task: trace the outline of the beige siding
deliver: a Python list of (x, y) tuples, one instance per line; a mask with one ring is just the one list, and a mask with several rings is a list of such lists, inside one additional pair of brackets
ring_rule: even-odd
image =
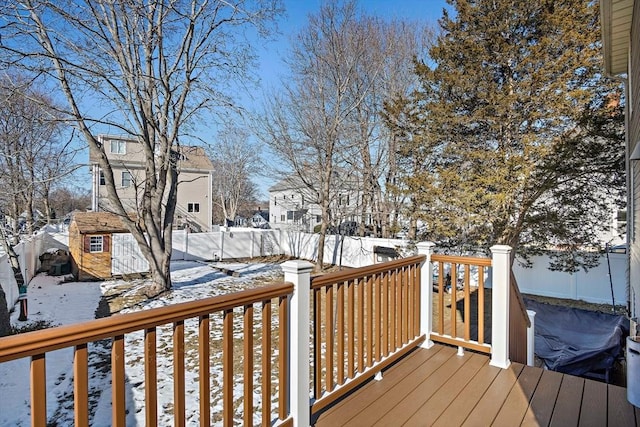
[[(211, 203), (210, 176), (201, 172), (180, 171), (179, 176), (179, 182), (177, 192), (177, 202), (176, 219), (181, 220), (185, 219), (191, 222), (195, 221), (202, 229), (198, 231), (208, 231), (211, 225), (211, 218), (209, 213), (211, 209)], [(195, 212), (195, 206), (197, 203), (199, 212)], [(192, 207), (191, 212), (189, 212), (189, 207), (190, 203)]]
[[(188, 223), (193, 231), (209, 231), (211, 224), (211, 213), (212, 209), (211, 194), (211, 172), (212, 166), (203, 149), (195, 147), (181, 147), (182, 153), (179, 165), (179, 182), (177, 196), (177, 205), (175, 222), (178, 227)], [(122, 137), (104, 135), (100, 137), (113, 171), (116, 190), (125, 208), (132, 212), (136, 210), (136, 200), (140, 198), (143, 189), (145, 156), (141, 144), (136, 141), (126, 139)], [(97, 184), (93, 187), (97, 194), (97, 202), (100, 210), (109, 211), (111, 207), (107, 193), (106, 186)], [(112, 152), (111, 141), (117, 141), (118, 147), (123, 153)], [(90, 162), (97, 163), (97, 153), (90, 153)], [(130, 177), (130, 182), (123, 181), (123, 172), (127, 172)]]

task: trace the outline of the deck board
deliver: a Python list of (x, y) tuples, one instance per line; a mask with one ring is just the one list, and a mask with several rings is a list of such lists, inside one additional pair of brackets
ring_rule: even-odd
[(414, 389), (399, 403), (376, 422), (373, 426), (385, 426), (394, 424), (404, 424), (413, 413), (415, 408), (425, 404), (427, 400), (435, 394), (439, 392), (440, 388), (446, 384), (455, 381), (455, 376), (467, 365), (471, 358), (467, 357), (455, 357), (450, 359), (444, 364), (427, 379)]
[(384, 396), (385, 393), (403, 379), (412, 374), (416, 368), (423, 364), (443, 350), (448, 354), (439, 356), (444, 360), (448, 357), (451, 350), (447, 350), (442, 346), (438, 346), (429, 351), (416, 351), (407, 356), (403, 361), (405, 363), (397, 363), (384, 372), (382, 381), (370, 381), (361, 388), (358, 393), (352, 393), (347, 396), (326, 410), (321, 414), (322, 418), (322, 422), (315, 424), (319, 426), (324, 425), (330, 426), (335, 425), (341, 425), (353, 418), (363, 411), (377, 399)]
[(529, 403), (532, 398), (542, 374), (542, 370), (525, 366), (522, 371), (515, 386), (511, 390), (500, 411), (494, 420), (493, 425), (498, 426), (503, 426), (507, 427), (516, 424), (521, 424), (529, 407)]
[(586, 380), (583, 393), (583, 401), (587, 403), (582, 405), (579, 423), (579, 427), (599, 427), (607, 424), (607, 384), (600, 382)]
[(456, 425), (462, 425), (491, 384), (502, 370), (497, 367), (488, 365), (488, 357), (487, 362), (471, 380), (453, 401), (449, 403), (439, 417), (434, 423), (434, 426), (441, 427), (448, 427)]
[(467, 385), (488, 362), (487, 358), (478, 354), (472, 354), (467, 363), (463, 366), (441, 387), (421, 406), (408, 419), (405, 424), (408, 426), (417, 426), (432, 425), (447, 407), (448, 403), (455, 401), (461, 392)]
[(627, 402), (625, 388), (514, 363), (507, 369), (500, 369), (489, 365), (489, 356), (466, 351), (464, 356), (457, 356), (455, 348), (437, 344), (430, 349), (419, 349), (385, 370), (382, 381), (372, 380), (317, 415), (315, 426), (370, 426), (374, 425), (395, 426), (479, 426), (498, 425), (553, 426), (637, 426), (640, 411)]
[(543, 370), (542, 375), (528, 409), (523, 420), (522, 425), (527, 427), (542, 426), (548, 426), (550, 422), (554, 407), (559, 391), (562, 380), (562, 374), (553, 371)]
[(500, 410), (511, 390), (516, 383), (519, 375), (524, 366), (520, 364), (512, 364), (509, 368), (501, 370), (496, 379), (489, 387), (474, 409), (473, 416), (470, 415), (462, 425), (467, 427), (478, 426), (484, 426), (493, 421)]
[(577, 377), (565, 375), (563, 378), (556, 403), (557, 410), (554, 409), (554, 413), (551, 420), (550, 426), (555, 427), (562, 427), (577, 426), (579, 418), (584, 386), (584, 379)]
[(632, 425), (636, 423), (634, 407), (631, 405), (623, 405), (617, 404), (622, 400), (626, 400), (626, 388), (610, 385), (608, 389), (607, 401), (609, 410), (608, 415), (608, 427), (618, 427)]
[(397, 406), (407, 400), (407, 396), (417, 387), (421, 385), (430, 383), (432, 374), (439, 371), (442, 366), (446, 366), (448, 369), (452, 365), (462, 362), (450, 356), (455, 355), (455, 349), (449, 348), (444, 351), (440, 351), (429, 360), (430, 363), (423, 364), (391, 389), (389, 393), (384, 395), (377, 399), (362, 412), (359, 415), (356, 419), (352, 419), (344, 424), (346, 426), (372, 425), (383, 417)]

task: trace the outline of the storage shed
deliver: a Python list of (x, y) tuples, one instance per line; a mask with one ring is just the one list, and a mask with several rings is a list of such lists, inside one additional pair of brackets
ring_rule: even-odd
[(77, 280), (87, 280), (106, 279), (112, 277), (112, 236), (116, 233), (128, 233), (119, 216), (106, 212), (79, 212), (74, 214), (73, 218), (69, 226), (69, 250), (71, 255), (72, 273)]

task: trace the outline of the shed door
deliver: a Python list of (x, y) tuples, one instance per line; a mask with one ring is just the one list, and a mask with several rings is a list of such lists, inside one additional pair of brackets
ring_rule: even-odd
[(136, 273), (149, 272), (149, 267), (148, 263), (139, 249), (138, 245), (132, 235), (128, 233), (112, 234), (112, 275), (119, 275)]

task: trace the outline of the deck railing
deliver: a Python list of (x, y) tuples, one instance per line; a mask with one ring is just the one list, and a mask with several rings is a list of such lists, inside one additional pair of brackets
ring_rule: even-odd
[(491, 322), (491, 301), (485, 291), (485, 280), (491, 266), (491, 258), (466, 257), (435, 254), (431, 256), (431, 261), (437, 264), (435, 279), (436, 283), (433, 287), (435, 303), (433, 308), (434, 318), (434, 328), (430, 338), (435, 341), (467, 348), (486, 353), (491, 353), (491, 346), (485, 340), (485, 329), (490, 332)]
[(313, 304), (313, 367), (314, 412), (318, 411), (371, 377), (425, 340), (425, 336), (420, 334), (420, 270), (425, 260), (424, 254), (372, 266), (314, 277), (311, 281)]
[(531, 363), (528, 348), (531, 344), (530, 339), (531, 322), (530, 315), (527, 311), (526, 306), (523, 300), (518, 287), (515, 276), (512, 272), (510, 276), (509, 321), (509, 356), (511, 361), (525, 364)]
[[(373, 376), (418, 346), (429, 347), (446, 336), (441, 308), (433, 331), (434, 262), (438, 263), (437, 294), (444, 296), (444, 264), (450, 263), (452, 287), (456, 287), (460, 266), (463, 301), (450, 300), (453, 312), (448, 319), (455, 331), (444, 342), (491, 352), (491, 365), (502, 367), (509, 366), (510, 247), (494, 247), (492, 259), (449, 257), (434, 254), (432, 243), (419, 243), (419, 255), (382, 264), (311, 278), (312, 264), (305, 261), (288, 261), (282, 264), (285, 282), (242, 292), (9, 337), (0, 339), (0, 363), (24, 357), (31, 357), (31, 414), (33, 426), (47, 426), (46, 356), (50, 351), (73, 347), (74, 407), (76, 425), (89, 425), (88, 345), (102, 339), (111, 338), (112, 426), (125, 426), (127, 410), (125, 406), (127, 335), (142, 332), (144, 349), (144, 381), (146, 421), (149, 426), (158, 424), (158, 355), (157, 337), (165, 324), (170, 327), (171, 341), (169, 358), (173, 366), (173, 425), (185, 425), (185, 369), (190, 369), (185, 362), (185, 340), (197, 343), (198, 361), (195, 365), (199, 384), (199, 420), (201, 425), (221, 424), (232, 425), (242, 418), (244, 425), (254, 425), (257, 418), (262, 425), (310, 425), (312, 415)], [(488, 287), (484, 277), (491, 277), (491, 346), (486, 341), (484, 318), (488, 317), (482, 290)], [(220, 390), (211, 390), (211, 360), (220, 352), (223, 376)], [(471, 329), (474, 307), (470, 296), (477, 291), (477, 335)], [(212, 412), (212, 397), (223, 394), (222, 412)], [(243, 383), (243, 397), (234, 396), (238, 383)], [(462, 326), (458, 332), (456, 311), (462, 311)], [(254, 393), (260, 390), (261, 406), (254, 405)], [(438, 299), (436, 306), (442, 308), (446, 303)]]
[[(158, 326), (171, 325), (174, 394), (172, 403), (175, 426), (185, 426), (185, 327), (188, 323), (198, 348), (199, 406), (200, 425), (210, 425), (218, 419), (226, 425), (233, 425), (235, 417), (241, 412), (245, 425), (254, 425), (254, 414), (262, 417), (262, 426), (272, 425), (272, 389), (278, 389), (277, 421), (290, 421), (287, 400), (289, 390), (287, 362), (288, 348), (288, 298), (293, 290), (292, 284), (280, 284), (207, 299), (110, 317), (73, 325), (59, 327), (2, 338), (0, 342), (0, 363), (24, 357), (31, 357), (31, 425), (45, 427), (47, 423), (46, 355), (53, 350), (73, 347), (74, 409), (76, 426), (90, 425), (88, 401), (89, 389), (88, 344), (107, 338), (111, 339), (112, 426), (126, 426), (125, 387), (126, 378), (125, 359), (125, 335), (140, 331), (144, 333), (145, 408), (147, 425), (158, 425), (157, 376), (158, 349), (156, 343)], [(211, 413), (210, 363), (213, 348), (222, 352), (222, 386), (223, 404), (222, 413)], [(262, 405), (257, 415), (254, 406), (254, 374), (261, 378)], [(234, 346), (238, 331), (234, 332), (233, 321), (237, 311), (243, 320), (242, 345)], [(221, 339), (212, 338), (210, 315), (221, 315)], [(234, 384), (243, 383), (243, 408), (234, 408)], [(234, 357), (240, 352), (243, 364), (234, 367)], [(254, 305), (260, 306), (260, 319), (254, 319)], [(255, 365), (257, 351), (262, 355), (259, 369)], [(277, 366), (272, 365), (271, 354), (277, 354)], [(272, 316), (272, 305), (277, 305), (277, 316)], [(272, 340), (272, 328), (278, 339)]]

